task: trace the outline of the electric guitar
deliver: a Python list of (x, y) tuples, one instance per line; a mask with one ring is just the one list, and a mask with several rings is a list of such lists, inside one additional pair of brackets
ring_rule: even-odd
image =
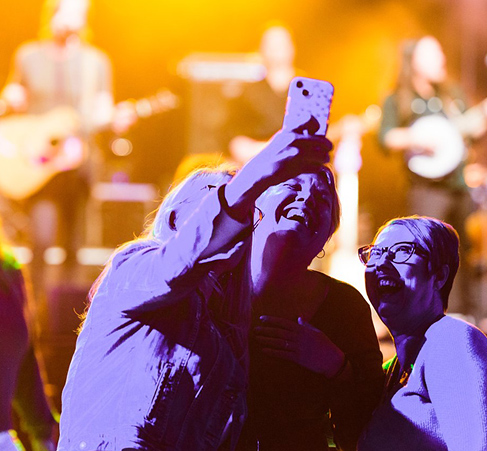
[[(13, 114), (0, 119), (0, 194), (10, 199), (19, 200), (30, 197), (37, 192), (58, 173), (77, 168), (86, 160), (88, 149), (81, 130), (81, 121), (78, 113), (74, 108), (67, 106), (61, 106), (41, 114)], [(179, 106), (179, 98), (169, 91), (163, 90), (150, 97), (122, 102), (126, 109), (129, 104), (133, 109), (133, 114), (138, 117), (143, 118), (175, 109)], [(116, 114), (116, 106), (113, 113)]]
[(439, 179), (451, 173), (465, 160), (467, 153), (464, 138), (476, 138), (487, 132), (487, 122), (485, 114), (486, 100), (469, 109), (463, 114), (449, 118), (437, 115), (431, 115), (420, 118), (411, 125), (411, 132), (415, 141), (428, 143), (428, 152), (424, 152), (419, 149), (410, 149), (406, 155), (408, 167), (412, 172), (422, 177), (430, 179)]

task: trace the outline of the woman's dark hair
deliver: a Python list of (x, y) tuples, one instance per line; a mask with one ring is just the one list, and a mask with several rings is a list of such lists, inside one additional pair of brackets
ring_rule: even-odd
[[(424, 39), (435, 39), (431, 36), (423, 36), (422, 38), (406, 40), (402, 43), (401, 54), (401, 61), (395, 91), (397, 97), (399, 117), (399, 126), (406, 126), (410, 124), (413, 116), (411, 107), (411, 103), (417, 95), (413, 86), (413, 57), (418, 44)], [(440, 84), (435, 84), (434, 87), (436, 93), (434, 94), (442, 100), (443, 105), (448, 106), (451, 102), (453, 97), (450, 83), (446, 81)]]
[(324, 165), (322, 171), (325, 176), (329, 190), (331, 198), (331, 223), (330, 230), (326, 239), (328, 242), (339, 227), (341, 215), (341, 208), (337, 190), (335, 177), (333, 172), (329, 166)]
[(449, 271), (447, 280), (440, 291), (444, 310), (446, 311), (448, 306), (448, 299), (453, 283), (455, 277), (459, 267), (459, 236), (455, 229), (449, 224), (435, 218), (414, 215), (414, 216), (403, 217), (390, 220), (379, 229), (374, 239), (374, 242), (382, 231), (390, 226), (397, 225), (401, 225), (407, 228), (415, 237), (423, 249), (429, 253), (429, 270), (433, 274), (439, 271), (443, 265), (447, 264)]

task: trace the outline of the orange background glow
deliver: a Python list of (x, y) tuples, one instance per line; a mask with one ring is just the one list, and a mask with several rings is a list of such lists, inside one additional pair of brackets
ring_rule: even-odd
[[(484, 28), (487, 7), (477, 0), (340, 0), (263, 0), (178, 0), (94, 0), (90, 20), (94, 44), (104, 50), (113, 61), (115, 100), (148, 95), (165, 86), (177, 91), (179, 82), (176, 76), (177, 63), (192, 52), (251, 52), (256, 50), (262, 30), (269, 20), (281, 20), (293, 29), (297, 46), (297, 66), (309, 76), (329, 80), (336, 86), (331, 123), (348, 113), (362, 113), (369, 104), (379, 104), (393, 85), (397, 68), (398, 47), (402, 39), (429, 34), (437, 36), (444, 45), (448, 60), (450, 74), (461, 81), (472, 99), (482, 96), (486, 86), (483, 62), (487, 40)], [(365, 140), (363, 151), (364, 164), (361, 174), (361, 204), (373, 213), (377, 223), (388, 217), (401, 213), (401, 199), (404, 181), (400, 161), (382, 156), (372, 135)], [(0, 53), (0, 83), (5, 82), (13, 52), (18, 45), (27, 40), (37, 38), (42, 0), (24, 0), (20, 2), (3, 2)], [(184, 134), (185, 126), (177, 127), (170, 123), (172, 116), (168, 115), (140, 125), (134, 135), (135, 149), (142, 147), (148, 160), (159, 151), (158, 171), (171, 173), (179, 160), (184, 140), (174, 136)]]

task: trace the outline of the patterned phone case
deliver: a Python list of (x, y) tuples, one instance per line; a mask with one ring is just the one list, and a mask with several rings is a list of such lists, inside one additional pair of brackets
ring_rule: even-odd
[(292, 130), (302, 134), (306, 131), (310, 134), (314, 134), (325, 135), (327, 130), (331, 103), (334, 91), (334, 86), (330, 83), (325, 81), (303, 77), (295, 77), (291, 82), (289, 88), (286, 109), (283, 124), (283, 129)]

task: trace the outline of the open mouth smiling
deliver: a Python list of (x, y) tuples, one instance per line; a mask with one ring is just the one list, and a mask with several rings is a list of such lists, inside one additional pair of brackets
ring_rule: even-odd
[(307, 228), (311, 228), (313, 222), (310, 216), (307, 211), (294, 207), (283, 210), (282, 215), (285, 219), (298, 222), (299, 224), (303, 225)]
[(403, 288), (404, 282), (395, 278), (388, 276), (379, 276), (377, 280), (377, 286), (379, 293), (384, 294), (393, 293), (398, 291)]

